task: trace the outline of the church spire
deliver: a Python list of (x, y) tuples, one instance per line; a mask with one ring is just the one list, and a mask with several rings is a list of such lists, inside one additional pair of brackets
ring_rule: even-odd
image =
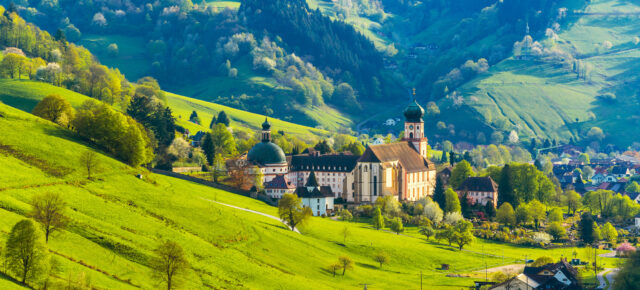
[(271, 130), (270, 132), (271, 125), (268, 121), (267, 117), (265, 117), (265, 120), (262, 124), (262, 142), (270, 142), (271, 140)]

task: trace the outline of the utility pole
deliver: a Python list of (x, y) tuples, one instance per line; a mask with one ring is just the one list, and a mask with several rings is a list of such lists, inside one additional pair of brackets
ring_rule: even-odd
[(594, 273), (597, 279), (597, 247), (594, 247)]

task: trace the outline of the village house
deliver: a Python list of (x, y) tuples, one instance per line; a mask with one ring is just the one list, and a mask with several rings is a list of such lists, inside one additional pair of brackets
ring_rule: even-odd
[(305, 186), (297, 187), (295, 193), (302, 201), (303, 206), (311, 209), (314, 216), (330, 215), (334, 209), (334, 195), (329, 186), (319, 186), (314, 173), (312, 170)]
[(282, 174), (278, 175), (270, 181), (264, 183), (264, 188), (265, 194), (272, 198), (280, 199), (285, 194), (292, 194), (296, 191), (296, 186), (291, 182), (289, 180), (286, 175)]
[(404, 114), (406, 119), (405, 124), (404, 138), (401, 142), (369, 146), (358, 160), (353, 173), (354, 179), (351, 185), (346, 182), (345, 187), (353, 186), (353, 194), (345, 196), (348, 202), (357, 204), (366, 203), (374, 203), (378, 197), (390, 195), (399, 200), (415, 201), (432, 194), (435, 186), (436, 173), (435, 164), (427, 159), (427, 140), (424, 136), (424, 109), (415, 101), (405, 109)]
[(504, 282), (488, 288), (492, 290), (525, 289), (543, 289), (574, 290), (583, 289), (579, 279), (577, 270), (570, 265), (565, 259), (557, 263), (548, 264), (540, 267), (534, 267), (526, 266), (522, 274), (520, 274)]
[(485, 205), (490, 202), (495, 206), (497, 205), (498, 195), (498, 186), (494, 180), (490, 177), (468, 177), (456, 190), (459, 197), (463, 198), (465, 193), (471, 204), (478, 204)]

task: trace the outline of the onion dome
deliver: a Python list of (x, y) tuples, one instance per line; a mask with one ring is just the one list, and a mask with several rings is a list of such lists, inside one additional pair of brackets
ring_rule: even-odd
[(247, 160), (257, 163), (261, 165), (278, 164), (286, 164), (286, 159), (285, 154), (281, 148), (277, 145), (271, 142), (260, 142), (255, 145), (248, 153)]
[(423, 108), (419, 105), (415, 99), (414, 100), (404, 111), (404, 115), (406, 119), (407, 122), (412, 122), (416, 123), (423, 122), (423, 117), (425, 112)]
[(264, 131), (269, 130), (270, 130), (271, 126), (271, 125), (268, 121), (266, 117), (265, 116), (265, 120), (262, 124), (262, 128)]

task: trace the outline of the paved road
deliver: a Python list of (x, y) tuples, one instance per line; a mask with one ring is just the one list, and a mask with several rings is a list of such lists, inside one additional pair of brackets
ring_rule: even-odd
[[(203, 200), (218, 204), (229, 207), (244, 211), (249, 212), (256, 214), (261, 215), (268, 218), (276, 220), (283, 223), (284, 225), (288, 227), (286, 223), (278, 217), (266, 214), (261, 212), (243, 208), (236, 206), (223, 203), (208, 199), (202, 198)], [(296, 233), (300, 233), (297, 228), (294, 230)]]
[[(616, 268), (605, 268), (603, 271), (597, 274), (597, 277), (599, 284), (600, 289), (604, 289), (607, 290), (612, 289), (613, 281), (614, 281), (614, 277), (617, 273), (620, 270)], [(605, 276), (608, 281), (608, 286), (605, 280)]]

